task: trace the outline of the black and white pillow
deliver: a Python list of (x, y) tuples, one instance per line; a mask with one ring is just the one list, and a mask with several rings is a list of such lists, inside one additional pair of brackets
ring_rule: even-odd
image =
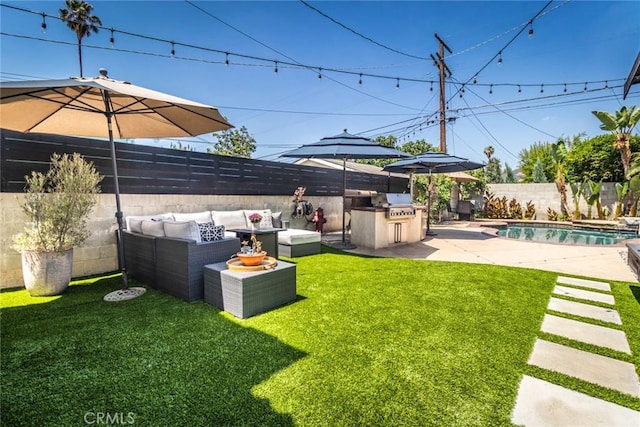
[(198, 224), (199, 229), (201, 238), (203, 242), (213, 241), (217, 240), (221, 240), (225, 238), (225, 229), (224, 225), (217, 226), (212, 222), (207, 222)]

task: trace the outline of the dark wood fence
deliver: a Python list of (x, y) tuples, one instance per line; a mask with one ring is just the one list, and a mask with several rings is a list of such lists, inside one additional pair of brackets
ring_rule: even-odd
[[(291, 195), (298, 186), (307, 187), (306, 196), (340, 196), (342, 191), (342, 174), (331, 169), (294, 165), (288, 163), (256, 160), (124, 143), (116, 143), (116, 152), (120, 189), (120, 193), (139, 194), (259, 195)], [(34, 171), (46, 171), (49, 167), (50, 156), (55, 152), (60, 154), (77, 152), (83, 155), (85, 159), (93, 162), (96, 168), (104, 177), (101, 186), (103, 193), (114, 193), (114, 188), (109, 141), (44, 134), (27, 134), (1, 129), (0, 149), (1, 192), (23, 192), (25, 185), (24, 176)], [(407, 187), (407, 179), (398, 177), (354, 172), (347, 172), (347, 188), (385, 192), (404, 192)]]

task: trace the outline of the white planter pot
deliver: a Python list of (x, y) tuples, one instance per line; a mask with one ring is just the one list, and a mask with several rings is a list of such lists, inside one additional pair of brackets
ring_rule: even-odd
[(73, 258), (73, 248), (63, 252), (44, 252), (22, 251), (22, 267), (24, 284), (31, 296), (47, 296), (58, 295), (64, 292), (68, 287), (71, 277)]

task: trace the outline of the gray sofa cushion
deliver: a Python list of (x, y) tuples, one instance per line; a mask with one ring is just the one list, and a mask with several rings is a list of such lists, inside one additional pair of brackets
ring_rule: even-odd
[(212, 215), (213, 221), (216, 225), (224, 225), (226, 229), (246, 229), (248, 225), (243, 210), (237, 210), (233, 211), (212, 211)]
[(192, 220), (199, 224), (202, 223), (208, 223), (213, 221), (211, 214), (211, 211), (201, 211), (203, 212), (191, 213), (173, 213), (173, 216), (176, 221), (190, 221)]
[(178, 238), (196, 241), (198, 244), (202, 241), (199, 228), (197, 223), (194, 219), (190, 221), (164, 221), (163, 225), (165, 236), (171, 238)]
[(141, 222), (141, 228), (142, 234), (157, 237), (164, 237), (165, 235), (163, 221), (158, 221), (146, 219)]

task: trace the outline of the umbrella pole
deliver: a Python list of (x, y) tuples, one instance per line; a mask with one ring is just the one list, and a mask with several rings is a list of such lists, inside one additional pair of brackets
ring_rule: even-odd
[(123, 233), (123, 214), (121, 208), (119, 186), (114, 138), (113, 137), (111, 114), (109, 98), (109, 94), (105, 92), (106, 113), (110, 145), (115, 194), (116, 200), (116, 216), (118, 227), (117, 233), (118, 255), (118, 261), (122, 276), (123, 289), (125, 290), (129, 289), (124, 250)]
[(431, 232), (430, 231), (430, 216), (431, 200), (432, 180), (432, 176), (431, 169), (429, 169), (428, 187), (427, 198), (427, 209), (426, 213), (427, 217), (427, 226), (425, 236), (434, 235), (436, 234)]
[(343, 204), (342, 209), (342, 242), (344, 246), (346, 238), (345, 235), (345, 231), (346, 233), (345, 227), (346, 213), (345, 209), (346, 197), (346, 158), (347, 157), (343, 158), (343, 177), (342, 200)]

